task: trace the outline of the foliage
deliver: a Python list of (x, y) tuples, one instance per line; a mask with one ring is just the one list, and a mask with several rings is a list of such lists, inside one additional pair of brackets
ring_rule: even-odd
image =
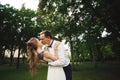
[[(16, 9), (12, 7), (8, 4), (4, 5), (0, 4), (0, 25), (1, 23), (0, 28), (0, 45), (1, 43), (0, 48), (1, 53), (0, 51), (1, 62), (4, 58), (5, 53), (5, 49), (6, 51), (7, 49), (11, 51), (10, 56), (11, 63), (9, 64), (12, 64), (13, 60), (14, 53), (16, 49), (20, 49), (20, 54), (24, 54), (26, 53), (26, 41), (32, 37), (37, 37), (38, 33), (42, 30), (41, 29), (38, 24), (37, 26), (35, 23), (36, 23), (35, 17), (36, 19), (36, 15), (35, 11), (34, 11), (30, 9), (26, 9), (23, 4), (20, 10)], [(17, 57), (19, 58), (20, 55)], [(19, 64), (19, 61), (18, 62)]]
[[(20, 10), (14, 8), (8, 4), (4, 5), (0, 4), (0, 56), (0, 61), (1, 63), (4, 58), (5, 50), (8, 50), (7, 49), (11, 51), (11, 63), (13, 58), (15, 50), (19, 48), (19, 54), (23, 54), (22, 55), (26, 53), (26, 48), (25, 43), (29, 38), (33, 37), (37, 37), (39, 32), (46, 29), (51, 31), (53, 34), (53, 36), (57, 36), (55, 38), (61, 41), (64, 39), (69, 45), (70, 50), (71, 54), (71, 60), (73, 65), (75, 60), (76, 61), (81, 61), (90, 60), (96, 63), (96, 61), (104, 61), (109, 58), (109, 59), (120, 60), (120, 53), (119, 55), (120, 49), (119, 50), (120, 40), (120, 36), (119, 38), (120, 32), (119, 28), (120, 24), (119, 14), (120, 12), (119, 5), (120, 1), (118, 0), (66, 0), (40, 0), (39, 3), (37, 12), (34, 11), (30, 9), (26, 9), (24, 5), (24, 3), (22, 6)], [(104, 36), (102, 36), (104, 32), (108, 33)], [(19, 57), (18, 55), (18, 59), (19, 61)]]
[[(118, 7), (114, 5), (117, 4), (118, 0), (114, 1), (110, 1), (106, 0), (105, 1), (99, 0), (69, 0), (71, 1), (63, 0), (55, 0), (45, 1), (41, 0), (39, 3), (38, 13), (42, 19), (44, 28), (45, 29), (51, 30), (51, 33), (52, 31), (54, 35), (57, 34), (59, 40), (64, 39), (69, 43), (71, 51), (72, 57), (73, 62), (74, 61), (75, 55), (79, 56), (79, 52), (82, 52), (82, 54), (86, 46), (89, 51), (86, 53), (90, 55), (91, 60), (95, 61), (98, 60), (103, 61), (105, 57), (104, 56), (104, 52), (100, 50), (103, 48), (104, 44), (110, 43), (113, 43), (110, 45), (114, 46), (116, 45), (116, 47), (110, 47), (108, 48), (113, 48), (108, 52), (112, 53), (112, 51), (117, 55), (119, 51), (118, 47), (117, 47), (119, 44), (118, 45), (115, 43), (119, 43), (119, 32), (118, 23), (115, 23), (116, 18), (112, 19), (114, 15), (118, 13), (114, 12), (114, 8), (117, 7), (118, 9)], [(84, 41), (87, 44), (81, 48), (81, 50), (79, 46), (80, 51), (77, 51), (73, 48), (75, 48)], [(106, 38), (102, 37), (102, 35), (105, 30), (107, 33)], [(113, 14), (109, 11), (111, 11), (115, 14)], [(110, 36), (114, 36), (114, 40), (113, 37)], [(76, 49), (78, 50), (78, 48)], [(84, 53), (83, 55), (85, 55)]]

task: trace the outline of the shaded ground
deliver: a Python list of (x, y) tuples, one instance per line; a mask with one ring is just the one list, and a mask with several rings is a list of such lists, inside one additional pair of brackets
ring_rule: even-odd
[[(118, 63), (112, 62), (102, 63), (98, 63), (96, 68), (95, 68), (93, 63), (87, 62), (85, 63), (79, 63), (79, 65), (76, 65), (76, 69), (77, 70), (73, 71), (73, 80), (120, 80), (119, 73), (120, 75), (120, 64)], [(16, 69), (14, 66), (11, 67), (7, 65), (0, 65), (0, 80), (46, 80), (47, 72), (47, 67), (46, 65), (40, 66), (38, 70), (36, 75), (33, 77), (31, 76), (28, 67), (29, 69), (28, 65), (27, 65), (23, 64), (25, 65), (20, 65), (20, 69)]]

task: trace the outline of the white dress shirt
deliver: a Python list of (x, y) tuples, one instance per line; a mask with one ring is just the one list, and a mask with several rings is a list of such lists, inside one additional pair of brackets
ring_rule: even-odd
[[(58, 60), (52, 62), (48, 62), (48, 65), (55, 66), (61, 66), (65, 67), (65, 66), (69, 65), (70, 61), (69, 56), (68, 58), (68, 53), (66, 53), (65, 48), (63, 43), (60, 43), (58, 47)], [(54, 55), (54, 47), (56, 40), (54, 40), (54, 41), (49, 49), (50, 53)]]

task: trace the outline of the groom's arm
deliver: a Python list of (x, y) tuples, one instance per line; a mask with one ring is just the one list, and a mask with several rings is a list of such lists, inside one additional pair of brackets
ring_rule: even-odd
[(58, 47), (58, 60), (57, 60), (53, 62), (48, 62), (48, 65), (55, 66), (64, 66), (66, 62), (65, 59), (65, 49), (63, 44), (61, 43)]

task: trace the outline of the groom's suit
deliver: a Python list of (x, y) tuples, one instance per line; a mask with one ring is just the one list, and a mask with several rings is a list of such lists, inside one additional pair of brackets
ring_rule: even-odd
[[(61, 42), (60, 45), (58, 47), (58, 55), (59, 59), (53, 62), (48, 62), (48, 65), (57, 66), (63, 66), (63, 69), (65, 73), (66, 79), (67, 80), (72, 80), (72, 72), (70, 63), (70, 59), (68, 57), (68, 53), (66, 53), (64, 46)], [(52, 39), (51, 44), (49, 47), (49, 51), (53, 53), (54, 51), (54, 45), (56, 41), (54, 39), (53, 41)]]

